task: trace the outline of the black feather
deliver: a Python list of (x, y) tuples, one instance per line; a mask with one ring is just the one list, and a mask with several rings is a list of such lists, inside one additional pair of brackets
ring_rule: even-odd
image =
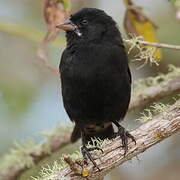
[[(93, 137), (98, 137), (102, 139), (111, 138), (114, 132), (112, 126), (112, 122), (117, 121), (122, 121), (127, 111), (130, 99), (131, 89), (131, 75), (129, 70), (127, 57), (120, 33), (114, 20), (103, 11), (98, 9), (90, 8), (85, 8), (71, 16), (70, 20), (76, 25), (81, 33), (80, 37), (73, 31), (67, 31), (67, 46), (63, 53), (60, 64), (60, 68), (62, 87), (62, 95), (65, 109), (71, 120), (75, 122), (75, 127), (71, 138), (72, 142), (76, 141), (81, 135), (81, 131), (85, 131), (85, 140), (86, 142)], [(86, 25), (83, 25), (83, 20), (87, 20)], [(92, 131), (88, 130), (94, 127)]]

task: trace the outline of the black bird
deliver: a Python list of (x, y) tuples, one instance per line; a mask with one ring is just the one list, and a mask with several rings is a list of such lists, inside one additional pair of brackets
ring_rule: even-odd
[[(97, 166), (90, 154), (89, 151), (94, 150), (94, 148), (87, 149), (86, 145), (88, 141), (95, 137), (100, 139), (111, 138), (116, 134), (121, 136), (122, 144), (126, 153), (128, 149), (128, 138), (131, 138), (135, 142), (135, 138), (118, 123), (123, 120), (123, 119), (127, 111), (130, 100), (131, 88), (131, 76), (128, 64), (127, 55), (123, 43), (120, 32), (117, 27), (116, 22), (102, 10), (94, 8), (84, 8), (72, 15), (63, 24), (57, 25), (57, 27), (66, 31), (67, 46), (62, 55), (60, 65), (59, 67), (61, 76), (63, 102), (66, 111), (71, 121), (75, 122), (75, 126), (71, 136), (71, 141), (74, 142), (81, 137), (82, 139), (82, 152), (84, 156), (88, 156), (95, 166)], [(112, 124), (116, 125), (118, 129), (118, 133), (115, 133)]]

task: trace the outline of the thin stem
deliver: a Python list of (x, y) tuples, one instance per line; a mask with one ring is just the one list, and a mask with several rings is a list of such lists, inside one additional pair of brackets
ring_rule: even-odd
[(144, 41), (142, 40), (138, 40), (138, 43), (145, 45), (149, 45), (159, 48), (164, 48), (176, 50), (180, 50), (180, 46), (178, 45), (173, 45), (161, 43), (153, 42)]

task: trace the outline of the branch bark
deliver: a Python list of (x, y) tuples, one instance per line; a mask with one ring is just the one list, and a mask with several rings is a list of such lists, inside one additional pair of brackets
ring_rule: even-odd
[[(95, 180), (99, 179), (103, 177), (107, 174), (114, 168), (143, 152), (152, 146), (158, 143), (168, 137), (174, 134), (175, 132), (180, 131), (180, 99), (175, 104), (163, 112), (153, 118), (153, 120), (146, 123), (141, 126), (135, 130), (130, 133), (136, 138), (137, 143), (136, 145), (132, 142), (129, 143), (129, 149), (127, 154), (124, 158), (123, 152), (124, 153), (123, 149), (119, 147), (121, 141), (119, 137), (114, 140), (111, 144), (106, 145), (103, 149), (104, 153), (98, 156), (97, 153), (92, 153), (95, 160), (97, 164), (101, 170), (100, 172), (95, 168), (93, 167), (92, 163), (88, 163), (88, 165), (83, 168), (88, 169), (89, 173), (88, 180)], [(63, 170), (52, 175), (55, 179), (60, 179), (62, 178), (70, 180), (77, 180), (84, 179), (84, 177), (77, 176), (76, 172), (71, 171), (73, 168), (68, 167)], [(73, 163), (77, 165), (76, 161)]]
[(137, 96), (132, 97), (129, 107), (129, 111), (133, 110), (139, 107), (143, 108), (146, 104), (153, 103), (151, 102), (157, 101), (165, 97), (180, 91), (180, 76), (173, 78), (167, 81), (162, 82), (157, 85), (150, 87), (146, 89), (145, 90), (142, 94), (138, 94)]

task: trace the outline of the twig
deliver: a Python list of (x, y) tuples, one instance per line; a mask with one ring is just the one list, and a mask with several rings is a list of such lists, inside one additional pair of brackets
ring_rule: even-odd
[(173, 78), (167, 81), (162, 82), (157, 85), (147, 88), (140, 94), (133, 96), (132, 97), (129, 107), (129, 111), (133, 110), (139, 107), (142, 108), (147, 104), (151, 103), (155, 101), (157, 101), (165, 97), (180, 91), (180, 76)]
[(164, 48), (176, 50), (180, 50), (180, 46), (178, 45), (172, 45), (163, 43), (151, 42), (140, 40), (138, 40), (138, 43), (145, 45), (148, 45), (153, 46), (159, 48)]
[[(136, 145), (132, 142), (129, 143), (129, 149), (127, 154), (124, 158), (123, 152), (124, 153), (123, 149), (119, 147), (121, 146), (120, 141), (121, 142), (120, 138), (116, 138), (111, 144), (106, 145), (103, 149), (104, 153), (101, 155), (97, 155), (97, 153), (93, 152), (93, 156), (95, 159), (97, 164), (101, 170), (100, 172), (95, 168), (93, 167), (92, 163), (90, 163), (86, 166), (84, 166), (84, 169), (88, 169), (89, 173), (88, 180), (93, 180), (98, 179), (105, 176), (107, 174), (114, 168), (138, 155), (139, 154), (143, 152), (152, 146), (158, 143), (168, 137), (174, 134), (175, 132), (180, 131), (180, 100), (179, 100), (172, 106), (163, 112), (153, 118), (153, 120), (141, 126), (135, 130), (130, 133), (136, 138), (137, 143)], [(84, 179), (82, 176), (82, 178), (74, 174), (73, 170), (72, 172), (72, 167), (68, 167), (51, 175), (54, 179), (58, 179), (63, 178), (64, 180), (68, 179), (69, 180), (77, 180)]]

